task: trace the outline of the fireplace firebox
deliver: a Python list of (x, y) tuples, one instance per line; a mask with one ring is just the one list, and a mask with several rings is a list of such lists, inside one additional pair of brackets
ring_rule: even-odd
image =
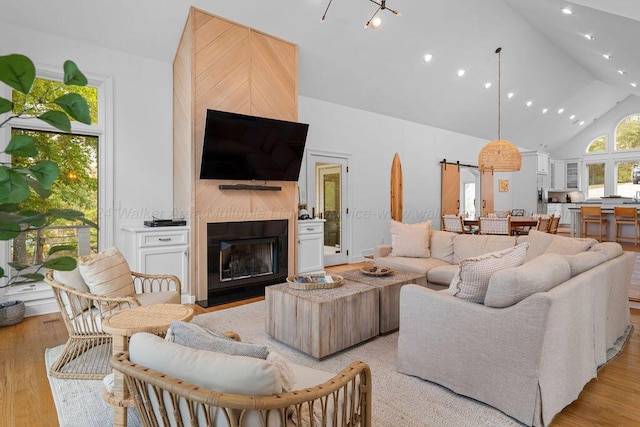
[(270, 220), (266, 221), (254, 221), (215, 223), (207, 223), (207, 300), (197, 301), (199, 305), (206, 307), (264, 295), (264, 286), (284, 282), (288, 274), (288, 220)]

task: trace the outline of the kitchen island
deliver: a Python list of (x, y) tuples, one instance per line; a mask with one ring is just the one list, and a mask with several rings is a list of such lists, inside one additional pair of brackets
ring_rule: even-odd
[[(580, 203), (576, 203), (574, 207), (569, 208), (571, 215), (571, 222), (570, 229), (571, 237), (580, 237), (581, 233), (581, 206), (601, 206), (603, 215), (607, 219), (609, 220), (608, 237), (608, 241), (615, 241), (614, 209), (615, 206), (634, 207), (640, 211), (640, 203), (633, 201), (626, 202), (627, 201), (616, 204), (606, 203), (590, 203), (586, 202)], [(622, 225), (623, 234), (626, 238), (628, 235), (631, 239), (633, 236), (633, 226), (629, 225)], [(630, 234), (625, 230), (631, 230)]]

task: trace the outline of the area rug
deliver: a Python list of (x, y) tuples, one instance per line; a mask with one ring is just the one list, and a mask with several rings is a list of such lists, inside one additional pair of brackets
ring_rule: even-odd
[[(438, 385), (396, 372), (396, 353), (398, 333), (378, 337), (363, 344), (319, 361), (273, 339), (265, 333), (264, 322), (265, 304), (261, 301), (255, 303), (196, 316), (193, 322), (224, 331), (236, 331), (245, 342), (262, 343), (286, 357), (288, 361), (330, 372), (338, 372), (354, 360), (362, 360), (370, 365), (373, 378), (372, 410), (373, 426), (391, 426), (418, 427), (441, 426), (521, 426), (521, 424), (497, 410), (480, 402), (460, 396)], [(58, 379), (49, 377), (61, 427), (113, 426), (113, 409), (102, 400), (102, 380), (88, 380)], [(61, 346), (46, 351), (45, 356), (48, 368), (62, 350)], [(134, 409), (129, 409), (129, 426), (139, 427), (140, 422)]]

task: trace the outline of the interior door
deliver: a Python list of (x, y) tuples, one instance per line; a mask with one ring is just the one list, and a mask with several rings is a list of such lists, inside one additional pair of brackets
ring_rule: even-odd
[(481, 208), (482, 216), (486, 216), (490, 213), (494, 212), (494, 177), (493, 173), (489, 172), (481, 172), (481, 195), (482, 201)]
[(442, 215), (455, 214), (455, 215), (459, 214), (460, 204), (460, 174), (459, 167), (455, 165), (443, 163), (441, 165), (441, 210)]
[(325, 219), (324, 228), (324, 265), (328, 266), (348, 263), (349, 242), (346, 238), (348, 226), (347, 219), (348, 208), (347, 203), (347, 193), (348, 159), (344, 157), (336, 157), (309, 153), (310, 164), (308, 168), (308, 185), (309, 201), (314, 201), (313, 205), (308, 208), (314, 210), (317, 217)]

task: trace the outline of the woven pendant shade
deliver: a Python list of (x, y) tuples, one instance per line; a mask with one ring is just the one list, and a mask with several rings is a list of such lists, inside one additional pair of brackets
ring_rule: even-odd
[(501, 48), (499, 47), (495, 52), (498, 56), (498, 139), (489, 142), (480, 152), (478, 158), (478, 167), (481, 172), (489, 171), (494, 172), (510, 172), (519, 171), (521, 167), (521, 155), (519, 150), (507, 140), (502, 140), (500, 136), (501, 102), (501, 67), (500, 56)]
[(480, 152), (478, 159), (479, 171), (506, 172), (519, 171), (521, 167), (521, 155), (519, 150), (512, 144), (508, 141), (504, 140), (495, 140), (488, 143)]

